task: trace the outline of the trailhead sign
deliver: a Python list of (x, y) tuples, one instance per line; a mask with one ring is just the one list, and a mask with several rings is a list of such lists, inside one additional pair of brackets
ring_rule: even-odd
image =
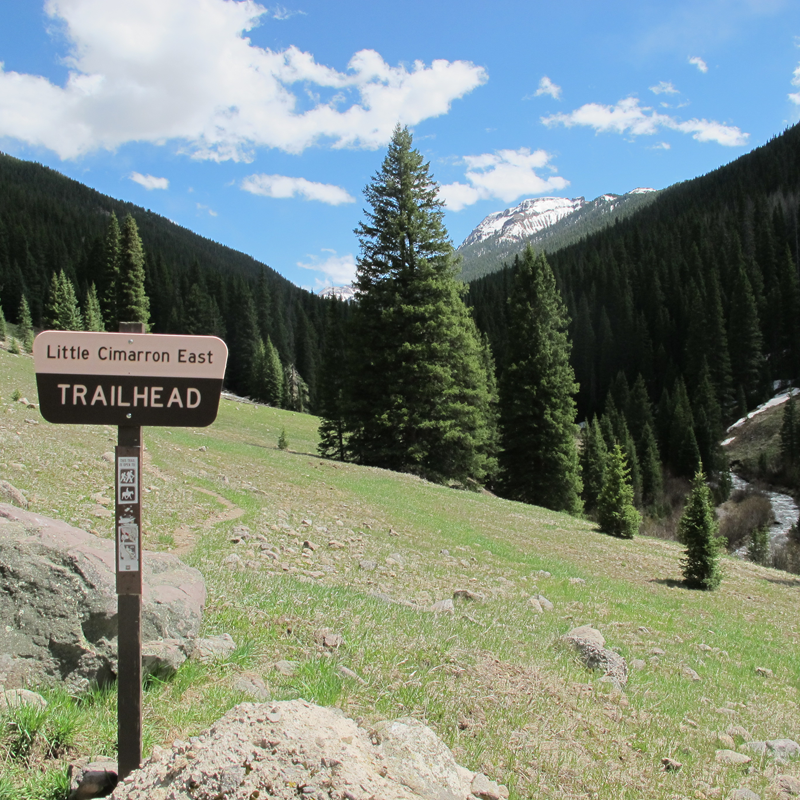
[(225, 342), (216, 337), (128, 333), (105, 333), (58, 331), (44, 331), (35, 338), (33, 351), (40, 407), (43, 418), (54, 423), (203, 427), (212, 423), (217, 414), (228, 351)]

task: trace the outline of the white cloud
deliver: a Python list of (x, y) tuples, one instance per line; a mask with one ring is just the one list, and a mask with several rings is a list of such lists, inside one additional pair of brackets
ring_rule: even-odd
[(687, 58), (689, 63), (697, 67), (698, 70), (703, 73), (708, 73), (708, 67), (705, 61), (701, 58), (697, 56)]
[(449, 210), (458, 211), (481, 200), (496, 198), (508, 203), (524, 195), (537, 195), (564, 189), (570, 182), (556, 175), (546, 178), (540, 177), (536, 171), (546, 167), (552, 156), (543, 150), (531, 152), (527, 147), (517, 150), (501, 150), (494, 153), (465, 157), (464, 162), (467, 166), (465, 176), (469, 183), (456, 183), (440, 186), (439, 195)]
[[(791, 81), (792, 85), (795, 86), (800, 87), (800, 65), (798, 65), (793, 74), (793, 77)], [(790, 93), (788, 97), (790, 101), (800, 106), (800, 92), (796, 93)]]
[(211, 217), (217, 217), (219, 214), (208, 206), (197, 202), (196, 206), (199, 211), (203, 211), (208, 213)]
[(548, 95), (557, 100), (561, 98), (561, 87), (552, 82), (547, 76), (543, 76), (540, 81), (539, 86), (534, 96)]
[(671, 82), (660, 81), (657, 85), (650, 87), (650, 91), (658, 95), (663, 94), (678, 94), (679, 92), (674, 86)]
[(658, 150), (670, 150), (672, 146), (668, 143), (663, 141), (653, 145), (651, 149)]
[(305, 179), (279, 175), (253, 174), (244, 179), (241, 184), (242, 189), (251, 193), (276, 198), (290, 198), (298, 195), (308, 200), (315, 200), (332, 205), (355, 202), (355, 198), (350, 195), (345, 189), (335, 185), (312, 182)]
[[(376, 51), (364, 50), (354, 54), (344, 72), (316, 63), (313, 56), (293, 46), (278, 52), (252, 45), (246, 34), (270, 11), (252, 0), (128, 0), (124, 3), (110, 3), (105, 0), (46, 0), (46, 13), (58, 22), (72, 49), (66, 63), (70, 71), (65, 86), (57, 86), (42, 76), (0, 71), (0, 134), (50, 149), (66, 160), (100, 148), (113, 149), (129, 141), (164, 143), (173, 139), (196, 158), (249, 160), (257, 147), (272, 147), (297, 154), (320, 140), (337, 147), (379, 148), (390, 139), (394, 124), (411, 125), (447, 113), (452, 103), (488, 80), (484, 69), (466, 61), (437, 61), (390, 67)], [(327, 100), (309, 100), (307, 90), (335, 92), (339, 95)]]
[(309, 254), (310, 262), (297, 262), (297, 266), (306, 269), (323, 273), (326, 280), (317, 279), (317, 284), (321, 287), (327, 285), (343, 286), (351, 284), (355, 278), (356, 272), (356, 260), (352, 254), (338, 256), (335, 250), (325, 249), (321, 252), (328, 254), (324, 259)]
[(144, 175), (135, 171), (128, 175), (129, 179), (139, 184), (148, 190), (158, 189), (165, 190), (169, 188), (169, 182), (167, 178), (162, 178), (149, 175)]
[(630, 97), (619, 101), (614, 107), (595, 103), (589, 103), (569, 113), (557, 114), (542, 118), (542, 122), (546, 125), (562, 124), (568, 127), (583, 126), (594, 128), (596, 132), (610, 132), (633, 135), (652, 135), (664, 128), (692, 134), (694, 139), (702, 142), (713, 141), (726, 146), (741, 146), (746, 144), (749, 136), (737, 127), (703, 119), (694, 119), (683, 121), (669, 115), (659, 113), (646, 106), (640, 106), (638, 98)]
[(284, 21), (289, 19), (294, 16), (300, 15), (305, 16), (306, 12), (299, 10), (290, 10), (280, 5), (276, 5), (273, 9), (269, 9), (269, 13), (273, 19), (280, 21)]

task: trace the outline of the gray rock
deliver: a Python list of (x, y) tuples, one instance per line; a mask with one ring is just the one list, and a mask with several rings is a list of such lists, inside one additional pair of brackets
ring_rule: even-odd
[(760, 800), (760, 796), (749, 789), (745, 788), (737, 788), (732, 791), (729, 796), (729, 800)]
[(69, 773), (70, 781), (70, 792), (67, 800), (87, 800), (91, 798), (104, 797), (111, 793), (118, 783), (117, 763), (109, 759), (82, 764), (76, 764), (70, 765)]
[(361, 570), (368, 571), (372, 571), (376, 569), (377, 565), (376, 561), (364, 560), (359, 561), (359, 566)]
[[(80, 691), (93, 682), (104, 684), (114, 679), (117, 667), (117, 603), (114, 541), (102, 539), (65, 523), (5, 504), (0, 504), (0, 620), (0, 681), (8, 689), (41, 683), (64, 684), (72, 691)], [(179, 639), (188, 650), (199, 630), (206, 593), (203, 577), (172, 554), (143, 551), (143, 585), (142, 636), (144, 641)]]
[(161, 678), (170, 678), (187, 659), (187, 655), (184, 642), (176, 639), (171, 639), (142, 643), (142, 668), (143, 676), (149, 675)]
[(716, 751), (715, 756), (716, 763), (731, 765), (745, 765), (752, 762), (752, 758), (746, 754), (727, 749), (721, 749)]
[(257, 701), (265, 701), (270, 699), (270, 691), (263, 679), (257, 675), (245, 674), (238, 677), (234, 682), (234, 689), (248, 696)]
[(758, 754), (770, 756), (779, 762), (785, 762), (800, 755), (800, 745), (795, 741), (788, 739), (776, 739), (767, 741), (752, 741), (746, 742), (743, 746), (749, 750)]
[(225, 633), (224, 634), (195, 639), (194, 648), (191, 655), (193, 659), (203, 663), (209, 663), (218, 661), (222, 661), (236, 649), (236, 643), (229, 634)]
[(750, 733), (743, 727), (739, 725), (733, 725), (735, 726), (730, 726), (726, 729), (726, 733), (730, 736), (735, 738), (739, 737), (746, 741), (752, 740), (751, 739)]
[(454, 604), (452, 599), (447, 598), (438, 601), (431, 606), (431, 611), (438, 614), (445, 613), (450, 614), (454, 614)]
[(627, 665), (623, 657), (614, 651), (605, 647), (605, 640), (602, 634), (596, 629), (590, 626), (580, 626), (561, 637), (563, 642), (572, 647), (577, 653), (587, 668), (602, 670), (605, 678), (621, 687), (627, 683), (628, 675)]
[(28, 502), (22, 492), (10, 483), (4, 480), (0, 480), (0, 502), (5, 502), (24, 509), (28, 509)]
[(507, 789), (458, 765), (450, 751), (432, 730), (413, 718), (379, 723), (370, 733), (336, 709), (319, 707), (301, 700), (269, 704), (243, 703), (232, 709), (210, 729), (188, 743), (175, 742), (171, 750), (154, 748), (152, 757), (115, 789), (114, 800), (165, 800), (169, 797), (269, 797), (275, 800), (296, 800), (298, 796), (406, 800), (498, 800), (508, 797)]
[(15, 709), (22, 705), (34, 705), (44, 709), (47, 705), (47, 701), (39, 694), (29, 690), (23, 689), (12, 689), (4, 691), (0, 690), (0, 712), (9, 709)]
[(631, 670), (640, 670), (646, 668), (646, 662), (642, 659), (633, 659), (629, 666)]
[(784, 775), (780, 775), (776, 777), (775, 785), (780, 794), (780, 798), (787, 798), (796, 796), (800, 796), (800, 779), (793, 776)]
[(763, 677), (770, 678), (774, 678), (774, 673), (771, 669), (763, 667), (755, 667), (755, 673)]
[(299, 667), (299, 662), (287, 660), (280, 660), (273, 665), (275, 670), (281, 674), (288, 677), (294, 675)]
[(542, 609), (546, 611), (550, 611), (554, 609), (554, 604), (544, 596), (539, 593), (536, 597)]
[(682, 670), (682, 674), (687, 678), (694, 682), (698, 682), (702, 680), (700, 675), (693, 669), (685, 665)]
[(244, 562), (242, 558), (237, 554), (233, 553), (225, 557), (222, 561), (222, 565), (231, 570), (237, 569), (243, 566)]
[(455, 602), (483, 602), (485, 599), (484, 595), (468, 590), (464, 589), (454, 591), (452, 600)]

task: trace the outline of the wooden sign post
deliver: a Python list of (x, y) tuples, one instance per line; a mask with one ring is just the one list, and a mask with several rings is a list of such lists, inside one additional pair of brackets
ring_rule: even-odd
[(142, 456), (143, 452), (142, 429), (143, 425), (204, 427), (216, 419), (227, 358), (227, 345), (216, 337), (145, 334), (143, 323), (120, 323), (120, 333), (100, 333), (44, 331), (34, 340), (34, 357), (40, 410), (44, 418), (52, 423), (117, 424), (118, 442), (115, 453), (115, 523), (116, 589), (118, 597), (118, 776), (121, 781), (142, 763)]

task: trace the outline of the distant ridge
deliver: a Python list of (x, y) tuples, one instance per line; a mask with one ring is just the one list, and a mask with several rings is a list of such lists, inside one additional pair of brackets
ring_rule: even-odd
[(538, 250), (555, 251), (626, 216), (650, 203), (658, 194), (657, 190), (641, 187), (622, 195), (605, 194), (587, 203), (584, 197), (573, 198), (545, 197), (525, 200), (517, 206), (491, 214), (478, 225), (458, 248), (457, 253), (462, 257), (461, 278), (467, 282), (498, 270), (529, 244)]

